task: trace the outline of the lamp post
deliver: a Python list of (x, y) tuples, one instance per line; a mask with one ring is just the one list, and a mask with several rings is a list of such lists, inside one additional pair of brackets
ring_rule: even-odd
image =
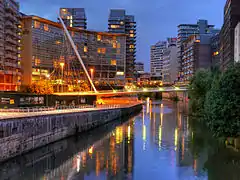
[[(92, 82), (93, 81), (93, 77), (94, 69), (92, 67), (90, 70), (91, 78)], [(92, 85), (91, 87), (91, 92), (92, 90)]]
[(64, 67), (65, 63), (63, 62), (62, 62), (60, 64), (62, 72), (62, 79), (61, 92), (63, 92), (63, 74), (64, 76), (63, 71)]

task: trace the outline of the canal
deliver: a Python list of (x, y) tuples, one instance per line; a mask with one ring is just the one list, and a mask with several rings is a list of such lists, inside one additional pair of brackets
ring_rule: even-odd
[(78, 136), (63, 140), (11, 160), (0, 165), (0, 180), (95, 180), (110, 179), (159, 180), (236, 180), (240, 180), (240, 152), (225, 148), (224, 144), (213, 138), (207, 130), (187, 116), (187, 104), (180, 103), (176, 104), (169, 102), (151, 102), (144, 106), (143, 111), (138, 115), (129, 119), (123, 119), (104, 126), (87, 133), (81, 134)]

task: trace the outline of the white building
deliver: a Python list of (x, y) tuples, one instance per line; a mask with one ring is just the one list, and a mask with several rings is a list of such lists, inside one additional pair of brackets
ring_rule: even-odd
[(234, 52), (234, 61), (236, 62), (240, 62), (240, 22), (239, 22), (236, 27), (235, 30), (235, 37)]
[(159, 42), (152, 46), (151, 47), (151, 60), (150, 64), (151, 72), (151, 79), (158, 80), (162, 80), (162, 73), (163, 61), (162, 57), (165, 50), (167, 49), (168, 45), (167, 41), (159, 41)]
[(178, 73), (178, 49), (176, 44), (172, 44), (166, 49), (163, 55), (163, 62), (162, 77), (163, 83), (175, 83), (173, 82), (177, 79)]

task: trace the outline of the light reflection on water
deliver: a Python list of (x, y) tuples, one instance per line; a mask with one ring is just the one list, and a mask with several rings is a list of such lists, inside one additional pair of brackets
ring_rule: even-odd
[(121, 125), (115, 126), (115, 124), (109, 125), (96, 130), (87, 135), (81, 135), (77, 138), (71, 138), (41, 149), (21, 158), (18, 158), (0, 166), (0, 179), (7, 179), (11, 180), (20, 179), (26, 180), (39, 179), (49, 180), (51, 179), (68, 180), (74, 180), (111, 179), (126, 179), (143, 180), (147, 179), (180, 180), (223, 180), (240, 179), (239, 170), (239, 156), (218, 145), (215, 140), (208, 136), (208, 133), (203, 129), (194, 127), (186, 113), (186, 104), (181, 104), (175, 105), (169, 102), (163, 102), (153, 103), (149, 101), (140, 114)]

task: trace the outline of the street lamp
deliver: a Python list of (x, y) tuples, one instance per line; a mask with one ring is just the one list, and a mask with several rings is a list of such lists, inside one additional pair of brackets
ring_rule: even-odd
[[(93, 81), (93, 77), (94, 69), (92, 67), (90, 70), (91, 78), (92, 82)], [(92, 85), (91, 87), (91, 92), (92, 90)]]
[(62, 72), (62, 81), (61, 92), (63, 92), (63, 71), (65, 63), (63, 62), (60, 63), (60, 64)]

